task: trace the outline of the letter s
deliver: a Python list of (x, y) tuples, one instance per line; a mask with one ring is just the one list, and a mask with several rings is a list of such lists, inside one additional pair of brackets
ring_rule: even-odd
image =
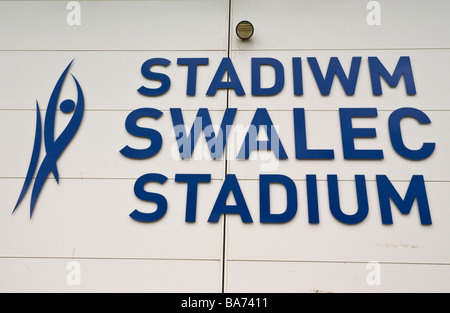
[(157, 154), (160, 150), (162, 146), (162, 138), (161, 134), (157, 131), (153, 129), (144, 128), (137, 126), (137, 119), (144, 117), (148, 117), (158, 119), (164, 114), (162, 112), (156, 109), (150, 108), (142, 108), (134, 111), (130, 113), (126, 120), (125, 126), (128, 132), (132, 135), (138, 137), (147, 138), (151, 140), (151, 144), (148, 148), (144, 149), (135, 149), (128, 146), (128, 145), (119, 152), (126, 157), (134, 159), (146, 159), (152, 157)]
[(164, 216), (167, 211), (167, 201), (165, 197), (159, 194), (149, 192), (144, 189), (145, 185), (150, 182), (154, 182), (158, 183), (162, 185), (167, 181), (167, 177), (163, 175), (159, 174), (145, 174), (138, 179), (135, 184), (134, 189), (135, 194), (137, 198), (144, 201), (153, 202), (157, 204), (157, 210), (152, 213), (143, 213), (137, 210), (133, 211), (129, 216), (136, 221), (145, 223), (154, 222), (160, 220)]
[(156, 73), (151, 71), (151, 67), (155, 65), (161, 65), (167, 67), (171, 63), (169, 60), (161, 58), (152, 58), (143, 63), (141, 70), (142, 75), (146, 78), (152, 80), (156, 80), (161, 82), (161, 86), (158, 88), (148, 88), (143, 86), (138, 89), (139, 93), (145, 96), (158, 96), (162, 95), (168, 91), (170, 87), (171, 83), (170, 79), (167, 75), (160, 73)]

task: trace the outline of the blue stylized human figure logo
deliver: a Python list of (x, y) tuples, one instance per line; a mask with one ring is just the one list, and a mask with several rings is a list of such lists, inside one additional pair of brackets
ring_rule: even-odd
[[(14, 213), (23, 199), (32, 182), (37, 169), (37, 173), (32, 191), (30, 209), (30, 218), (31, 218), (41, 191), (51, 172), (59, 185), (59, 175), (57, 167), (57, 161), (63, 152), (75, 135), (81, 123), (84, 112), (84, 98), (82, 90), (76, 78), (72, 75), (77, 88), (78, 99), (76, 105), (73, 100), (65, 100), (60, 103), (60, 110), (64, 113), (69, 114), (74, 112), (68, 124), (55, 141), (55, 119), (60, 93), (65, 79), (74, 60), (72, 60), (60, 77), (51, 95), (46, 112), (44, 124), (43, 134), (42, 129), (41, 115), (38, 102), (36, 100), (36, 107), (37, 113), (35, 139), (30, 163), (23, 187), (13, 212)], [(46, 154), (39, 168), (37, 168), (41, 149), (42, 135), (44, 139)]]

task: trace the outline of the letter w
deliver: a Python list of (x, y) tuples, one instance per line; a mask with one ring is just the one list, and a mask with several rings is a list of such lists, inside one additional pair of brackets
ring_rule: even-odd
[(321, 93), (324, 96), (328, 96), (331, 90), (333, 82), (335, 76), (337, 76), (341, 83), (347, 95), (352, 96), (354, 95), (358, 78), (361, 61), (361, 57), (353, 57), (352, 60), (350, 72), (348, 78), (344, 71), (340, 62), (337, 57), (332, 57), (330, 60), (327, 72), (325, 78), (323, 75), (319, 65), (316, 58), (311, 57), (307, 59)]
[(218, 159), (222, 158), (224, 149), (226, 145), (227, 139), (237, 111), (237, 109), (229, 108), (225, 111), (218, 136), (216, 137), (208, 109), (204, 108), (199, 109), (189, 135), (187, 135), (182, 113), (182, 109), (177, 108), (170, 109), (177, 142), (181, 159), (190, 159), (201, 132), (203, 131), (208, 145), (210, 154), (213, 159)]

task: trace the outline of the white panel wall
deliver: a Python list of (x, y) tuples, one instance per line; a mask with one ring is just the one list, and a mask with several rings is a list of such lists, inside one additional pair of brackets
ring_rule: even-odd
[(12, 1), (1, 1), (0, 16), (2, 42), (0, 48), (4, 50), (103, 50), (107, 51), (116, 50), (174, 51), (185, 50), (224, 50), (228, 47), (226, 39), (228, 18), (227, 11), (227, 2), (220, 0), (208, 1), (204, 0), (190, 1), (149, 1), (93, 1), (80, 1), (82, 13), (81, 27), (69, 27), (66, 22), (68, 13), (66, 1)]
[[(0, 271), (2, 278), (2, 292), (21, 293), (35, 292), (48, 293), (96, 293), (100, 292), (123, 293), (172, 293), (187, 292), (200, 293), (218, 290), (217, 283), (220, 279), (220, 263), (192, 260), (159, 260), (137, 259), (133, 260), (121, 259), (69, 259), (47, 258), (2, 258), (0, 262)], [(66, 276), (70, 273), (73, 262), (77, 262), (80, 267), (80, 285), (67, 284)]]
[[(446, 73), (450, 70), (450, 21), (447, 16), (450, 4), (447, 0), (380, 1), (382, 18), (380, 26), (367, 26), (367, 1), (247, 0), (185, 0), (181, 1), (81, 1), (81, 26), (69, 26), (66, 22), (68, 1), (0, 1), (0, 215), (0, 292), (25, 291), (108, 292), (335, 292), (450, 291), (449, 200), (450, 174), (448, 138), (450, 112)], [(65, 67), (74, 58), (71, 72), (81, 84), (86, 100), (85, 115), (79, 131), (57, 163), (61, 178), (59, 186), (51, 176), (46, 183), (32, 219), (29, 218), (30, 192), (15, 214), (11, 214), (20, 192), (31, 156), (36, 117), (35, 102), (40, 102), (42, 118), (52, 90)], [(224, 160), (213, 160), (199, 147), (193, 160), (179, 160), (169, 108), (182, 108), (186, 125), (191, 125), (198, 109), (208, 107), (214, 124), (220, 124), (226, 107), (239, 108)], [(382, 226), (375, 175), (386, 174), (401, 194), (405, 193), (412, 175), (424, 175), (433, 222), (431, 226), (421, 226), (416, 203), (410, 215), (404, 216), (393, 206), (394, 225)], [(259, 224), (259, 174), (286, 174), (296, 182), (299, 198), (298, 214), (289, 223), (278, 225)], [(267, 108), (290, 160), (276, 161), (271, 153), (253, 153), (251, 161), (237, 161), (236, 155), (256, 108)], [(338, 108), (377, 108), (379, 117), (355, 119), (355, 127), (376, 128), (377, 138), (356, 140), (359, 149), (383, 149), (385, 159), (378, 161), (344, 161)], [(162, 134), (164, 142), (161, 152), (151, 159), (139, 161), (125, 158), (118, 152), (125, 146), (146, 147), (149, 141), (128, 135), (124, 121), (132, 110), (143, 107), (157, 108), (165, 114), (157, 121), (146, 119), (139, 124), (157, 129)], [(425, 161), (408, 161), (395, 152), (390, 142), (387, 120), (393, 111), (404, 106), (423, 110), (432, 120), (432, 125), (420, 125), (410, 118), (402, 123), (406, 145), (416, 149), (424, 142), (436, 142), (436, 152)], [(353, 56), (363, 57), (355, 96), (347, 97), (336, 78), (329, 97), (321, 96), (305, 58), (316, 57), (322, 69), (326, 69), (330, 57), (338, 57), (347, 73)], [(396, 89), (383, 85), (383, 97), (373, 97), (371, 88), (368, 61), (369, 56), (377, 56), (392, 72), (401, 56), (410, 56), (418, 95), (408, 97), (402, 80)], [(370, 214), (363, 223), (352, 226), (341, 224), (330, 214), (326, 179), (328, 174), (338, 174), (342, 208), (350, 214), (356, 210), (355, 175), (366, 175)], [(230, 215), (215, 224), (207, 222), (226, 173), (236, 174), (253, 218), (254, 224), (243, 224), (239, 216)], [(286, 83), (282, 93), (269, 97), (251, 97), (251, 57), (271, 57), (280, 60), (285, 67)], [(170, 207), (165, 217), (156, 223), (143, 224), (133, 221), (128, 215), (135, 209), (151, 213), (156, 205), (138, 200), (133, 191), (135, 180), (145, 173), (161, 173), (170, 179), (162, 186), (153, 183), (148, 190), (164, 194)], [(334, 149), (336, 160), (316, 161), (295, 161), (293, 108), (305, 108), (308, 146), (315, 149)], [(170, 76), (172, 85), (168, 93), (159, 97), (144, 97), (136, 91), (141, 86), (158, 86), (141, 76), (142, 62), (156, 57), (169, 59), (172, 64), (160, 70)], [(230, 55), (247, 95), (242, 97), (221, 89), (214, 98), (205, 95), (222, 57)], [(186, 185), (174, 182), (176, 173), (203, 173), (212, 175), (212, 183), (199, 185), (197, 223), (185, 223)], [(305, 177), (316, 173), (318, 181), (320, 225), (308, 224)], [(208, 57), (210, 65), (198, 67), (197, 96), (186, 97), (187, 66), (177, 66), (177, 58)], [(293, 96), (292, 57), (303, 58), (304, 96)], [(250, 20), (256, 28), (252, 39), (244, 42), (235, 35), (234, 28), (241, 20)], [(366, 281), (371, 260), (381, 265), (381, 284), (373, 287)], [(274, 188), (271, 197), (273, 210), (282, 210), (287, 204), (282, 188)], [(81, 266), (81, 285), (69, 285), (67, 281), (72, 260)], [(77, 93), (72, 83), (66, 82), (61, 97), (75, 99)], [(57, 133), (65, 127), (69, 117), (58, 111), (56, 121)], [(272, 73), (265, 68), (262, 84), (271, 84)]]
[(369, 12), (366, 8), (369, 1), (350, 0), (334, 1), (285, 0), (281, 3), (275, 0), (262, 1), (256, 0), (238, 0), (233, 2), (233, 26), (237, 25), (241, 20), (250, 20), (255, 27), (255, 35), (250, 42), (240, 42), (237, 36), (232, 40), (234, 50), (338, 50), (359, 49), (382, 50), (417, 48), (415, 49), (444, 48), (450, 48), (448, 19), (445, 12), (449, 10), (450, 2), (441, 0), (433, 0), (425, 2), (417, 0), (379, 1), (382, 8), (381, 14), (382, 21), (380, 27), (368, 27), (366, 20)]
[[(123, 291), (154, 292), (220, 292), (222, 283), (223, 223), (206, 224), (224, 173), (224, 162), (179, 161), (169, 108), (182, 107), (186, 123), (192, 123), (198, 107), (210, 107), (213, 119), (220, 118), (226, 105), (226, 92), (211, 99), (204, 96), (220, 59), (227, 54), (228, 22), (228, 4), (226, 0), (212, 1), (81, 1), (81, 26), (69, 26), (66, 22), (68, 1), (0, 1), (0, 115), (2, 151), (0, 165), (1, 202), (0, 269), (0, 292), (66, 291), (71, 292)], [(61, 73), (73, 58), (71, 72), (80, 82), (86, 101), (85, 114), (78, 133), (57, 163), (61, 178), (59, 186), (52, 177), (45, 184), (33, 217), (29, 218), (30, 191), (14, 215), (11, 214), (20, 192), (31, 156), (36, 119), (35, 103), (38, 99), (43, 119), (50, 95)], [(127, 145), (139, 148), (148, 147), (148, 140), (129, 135), (125, 128), (125, 119), (132, 110), (143, 107), (152, 107), (162, 110), (164, 114), (158, 121), (144, 119), (139, 123), (160, 130), (164, 138), (164, 147), (157, 157), (141, 161), (127, 159), (118, 152)], [(150, 213), (156, 209), (155, 204), (141, 201), (133, 194), (134, 182), (142, 175), (157, 172), (170, 178), (163, 186), (152, 184), (146, 188), (165, 195), (170, 209), (159, 223), (143, 224), (133, 221), (128, 215), (136, 209)], [(152, 87), (156, 84), (142, 77), (141, 66), (146, 60), (157, 57), (169, 59), (172, 65), (164, 69), (173, 78), (170, 93), (158, 98), (142, 97), (136, 90), (142, 86)], [(210, 173), (213, 182), (200, 188), (196, 225), (185, 223), (186, 185), (174, 183), (175, 173)], [(186, 98), (187, 66), (177, 66), (177, 57), (208, 57), (212, 66), (199, 68), (197, 84), (199, 97)], [(65, 267), (73, 261), (79, 262), (81, 275), (80, 285), (70, 285), (66, 281), (72, 271)], [(76, 88), (68, 81), (64, 85), (60, 99), (76, 99)], [(58, 111), (56, 121), (57, 135), (66, 126), (69, 117)]]
[[(232, 28), (242, 20), (250, 20), (255, 28), (255, 35), (248, 41), (242, 41), (235, 35), (232, 39), (232, 58), (238, 69), (245, 91), (251, 95), (251, 57), (272, 57), (281, 61), (285, 70), (285, 87), (278, 95), (269, 97), (240, 97), (231, 92), (230, 106), (243, 110), (238, 116), (238, 125), (249, 125), (256, 108), (267, 108), (290, 160), (277, 161), (271, 153), (253, 154), (254, 161), (238, 161), (236, 156), (245, 132), (235, 130), (231, 135), (238, 142), (230, 146), (235, 150), (230, 154), (229, 171), (238, 175), (255, 224), (243, 224), (237, 215), (227, 218), (227, 243), (226, 292), (344, 292), (441, 291), (450, 289), (449, 271), (450, 247), (447, 241), (449, 216), (447, 210), (450, 169), (448, 162), (449, 145), (446, 136), (450, 130), (448, 124), (449, 113), (446, 72), (448, 55), (450, 24), (443, 12), (449, 9), (449, 1), (380, 1), (382, 18), (381, 26), (367, 26), (367, 1), (281, 1), (235, 0), (232, 6)], [(401, 194), (405, 194), (412, 175), (424, 175), (433, 222), (431, 227), (420, 225), (417, 204), (413, 206), (411, 214), (405, 217), (393, 206), (394, 225), (382, 226), (375, 175), (386, 174)], [(295, 180), (299, 199), (297, 216), (289, 223), (278, 225), (259, 225), (259, 174), (284, 174)], [(377, 108), (379, 117), (354, 119), (353, 127), (376, 128), (377, 139), (356, 139), (356, 147), (360, 149), (383, 149), (385, 159), (381, 161), (344, 161), (338, 109), (352, 107)], [(401, 123), (406, 143), (413, 149), (420, 148), (423, 142), (436, 142), (436, 151), (428, 160), (417, 162), (408, 161), (394, 151), (389, 138), (388, 117), (394, 110), (402, 107), (413, 107), (424, 111), (432, 121), (432, 125), (420, 125), (411, 118)], [(352, 57), (363, 57), (355, 96), (346, 96), (337, 78), (328, 97), (321, 96), (306, 57), (316, 57), (324, 73), (331, 57), (338, 57), (344, 69), (349, 72)], [(402, 80), (396, 89), (383, 84), (383, 97), (373, 97), (368, 62), (369, 56), (377, 56), (389, 70), (393, 72), (400, 56), (410, 56), (418, 95), (408, 97)], [(340, 223), (330, 213), (326, 178), (329, 173), (338, 175), (342, 209), (349, 214), (355, 213), (357, 207), (354, 177), (359, 174), (366, 175), (370, 214), (362, 224), (351, 226)], [(305, 108), (308, 147), (312, 149), (334, 149), (335, 161), (295, 160), (293, 108)], [(318, 184), (320, 225), (308, 224), (306, 181), (307, 174), (317, 174)], [(292, 57), (302, 57), (304, 96), (293, 96)], [(281, 213), (286, 207), (286, 195), (281, 187), (274, 187), (271, 195), (272, 209)], [(380, 263), (381, 285), (372, 286), (365, 281), (371, 271), (366, 265), (372, 261)], [(262, 70), (263, 86), (271, 86), (274, 82), (273, 69)]]
[(365, 263), (339, 263), (315, 262), (311, 263), (293, 262), (248, 262), (238, 261), (229, 263), (229, 270), (230, 274), (228, 282), (229, 289), (235, 292), (246, 292), (250, 290), (257, 292), (267, 292), (290, 293), (294, 292), (309, 293), (374, 293), (378, 292), (385, 293), (394, 293), (398, 292), (415, 293), (419, 289), (424, 293), (441, 293), (448, 288), (448, 265), (382, 264), (381, 268), (382, 278), (379, 285), (371, 285), (367, 283), (367, 275), (370, 271)]

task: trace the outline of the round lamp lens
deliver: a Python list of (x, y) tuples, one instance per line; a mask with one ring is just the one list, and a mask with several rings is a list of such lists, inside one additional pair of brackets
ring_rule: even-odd
[(246, 21), (243, 21), (239, 23), (236, 28), (236, 32), (238, 37), (243, 40), (247, 40), (251, 38), (254, 32), (254, 28), (252, 24), (250, 22)]

